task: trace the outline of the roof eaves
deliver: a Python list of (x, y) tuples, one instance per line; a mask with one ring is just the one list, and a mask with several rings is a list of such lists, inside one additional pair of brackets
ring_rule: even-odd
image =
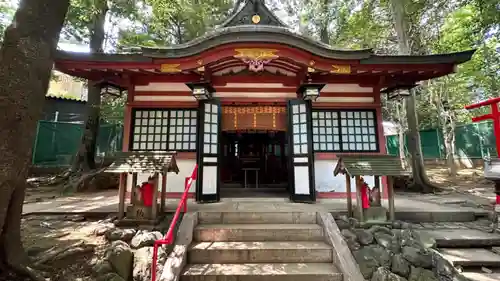
[(455, 65), (464, 63), (470, 60), (476, 51), (475, 49), (466, 51), (451, 53), (444, 54), (424, 55), (419, 55), (411, 56), (413, 55), (403, 56), (396, 56), (374, 55), (368, 58), (360, 60), (360, 64), (455, 64)]

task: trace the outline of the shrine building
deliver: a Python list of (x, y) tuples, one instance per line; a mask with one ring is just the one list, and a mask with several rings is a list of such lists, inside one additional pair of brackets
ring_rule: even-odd
[[(245, 5), (218, 27), (202, 36), (186, 43), (163, 48), (141, 48), (140, 52), (105, 54), (58, 52), (55, 59), (55, 68), (64, 73), (89, 80), (103, 87), (113, 87), (127, 91), (124, 126), (124, 151), (175, 151), (179, 174), (170, 176), (166, 185), (168, 198), (182, 196), (186, 179), (198, 163), (198, 177), (189, 194), (199, 202), (215, 202), (227, 196), (283, 196), (297, 202), (313, 202), (318, 198), (346, 197), (345, 177), (332, 174), (338, 159), (344, 154), (370, 155), (387, 153), (383, 132), (381, 95), (397, 96), (400, 89), (414, 88), (419, 82), (453, 73), (457, 65), (469, 61), (475, 51), (423, 56), (392, 56), (375, 54), (372, 50), (340, 50), (292, 31), (259, 0), (247, 0)], [(138, 183), (148, 180), (147, 175), (141, 175)], [(373, 178), (365, 177), (368, 183), (373, 185)], [(131, 189), (131, 181), (127, 180), (129, 193)]]

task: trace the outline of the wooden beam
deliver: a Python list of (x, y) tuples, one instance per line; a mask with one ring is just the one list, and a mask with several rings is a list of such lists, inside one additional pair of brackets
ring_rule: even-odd
[(160, 205), (161, 212), (163, 215), (166, 211), (166, 196), (167, 178), (167, 174), (163, 174), (165, 175), (162, 175), (162, 181), (161, 198), (161, 207)]
[(125, 210), (125, 202), (126, 198), (125, 198), (127, 186), (127, 178), (128, 174), (125, 173), (121, 173), (120, 175), (119, 192), (119, 202), (118, 215), (118, 219), (120, 220), (124, 218)]
[(356, 187), (356, 198), (357, 204), (358, 218), (361, 223), (364, 222), (364, 216), (361, 195), (361, 176), (357, 176), (355, 177)]
[(352, 217), (353, 215), (352, 195), (351, 186), (351, 177), (347, 174), (345, 175), (346, 179), (346, 183), (347, 201), (347, 205), (348, 217)]
[(153, 185), (154, 187), (153, 194), (152, 215), (152, 220), (156, 220), (158, 216), (158, 199), (159, 175), (157, 172), (154, 176), (154, 181)]
[(394, 221), (395, 219), (395, 209), (394, 190), (394, 179), (392, 176), (388, 176), (387, 178), (388, 184), (388, 193), (389, 213), (389, 219), (390, 221)]

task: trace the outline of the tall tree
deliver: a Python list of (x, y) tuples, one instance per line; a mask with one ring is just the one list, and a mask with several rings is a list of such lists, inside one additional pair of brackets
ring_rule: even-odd
[[(429, 180), (426, 173), (423, 158), (419, 131), (415, 99), (415, 91), (410, 89), (410, 93), (406, 101), (406, 110), (408, 126), (408, 149), (411, 155), (411, 163), (413, 179), (413, 189), (419, 190), (426, 193), (431, 192), (436, 188)], [(393, 14), (394, 26), (396, 31), (399, 51), (400, 55), (411, 55), (410, 40), (408, 30), (408, 22), (406, 17), (404, 1), (398, 0), (391, 0), (391, 6)]]
[[(136, 9), (136, 1), (128, 0), (115, 0), (111, 1), (105, 0), (72, 0), (70, 9), (67, 18), (67, 24), (64, 30), (66, 36), (74, 38), (83, 43), (89, 43), (89, 48), (91, 53), (96, 54), (103, 53), (106, 36), (105, 24), (108, 16), (125, 17), (132, 19)], [(100, 87), (89, 81), (88, 86), (88, 94), (86, 118), (80, 147), (73, 163), (73, 170), (82, 170), (86, 171), (96, 169), (96, 164), (95, 158), (97, 147), (97, 141), (100, 121), (101, 99), (101, 92)]]
[(0, 272), (5, 272), (9, 270), (26, 275), (36, 280), (43, 280), (32, 269), (27, 266), (20, 235), (20, 224), (26, 184), (26, 179), (31, 162), (31, 154), (37, 122), (41, 116), (44, 97), (47, 91), (53, 63), (53, 57), (70, 0), (22, 0), (15, 14), (12, 24), (6, 28), (3, 44), (0, 50), (0, 111), (2, 115), (0, 122), (0, 133), (3, 139), (0, 145), (0, 204)]

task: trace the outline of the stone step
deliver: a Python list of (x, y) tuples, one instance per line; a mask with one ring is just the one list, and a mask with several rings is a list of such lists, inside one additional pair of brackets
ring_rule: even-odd
[(500, 280), (500, 273), (490, 273), (492, 274), (485, 273), (467, 272), (463, 272), (462, 275), (472, 281), (496, 281)]
[(195, 228), (194, 235), (194, 240), (201, 242), (248, 241), (254, 242), (267, 241), (323, 241), (324, 237), (322, 227), (316, 224), (208, 224), (206, 225), (199, 225)]
[(438, 250), (443, 254), (443, 256), (450, 261), (455, 265), (459, 265), (463, 267), (477, 267), (481, 266), (488, 267), (500, 267), (500, 256), (486, 249), (478, 248), (447, 248)]
[(487, 233), (479, 230), (469, 229), (440, 229), (436, 230), (419, 230), (419, 232), (425, 233), (429, 235), (435, 239), (438, 247), (449, 248), (458, 247), (456, 248), (474, 247), (478, 248), (481, 247), (485, 247), (500, 246), (500, 235), (492, 233)]
[(316, 224), (316, 212), (199, 212), (199, 224)]
[(267, 264), (196, 264), (187, 266), (181, 276), (180, 281), (302, 281), (306, 280), (313, 281), (343, 281), (342, 274), (336, 269), (332, 263), (301, 263), (279, 264)]
[(202, 263), (218, 263), (222, 264), (227, 263), (233, 264), (238, 263), (274, 263), (278, 262), (285, 263), (333, 263), (333, 258), (332, 247), (324, 242), (298, 241), (291, 241), (287, 242), (197, 242), (190, 246), (188, 257), (189, 263), (199, 264)]

